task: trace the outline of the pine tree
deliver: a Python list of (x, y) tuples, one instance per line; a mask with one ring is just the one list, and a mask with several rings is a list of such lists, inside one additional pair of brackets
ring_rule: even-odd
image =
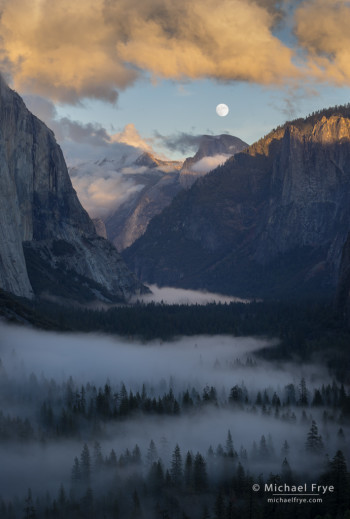
[(215, 519), (225, 519), (225, 504), (223, 495), (222, 491), (219, 491), (216, 498), (214, 508), (214, 514)]
[(121, 416), (126, 416), (129, 412), (129, 400), (126, 388), (123, 382), (122, 384), (119, 397), (120, 401), (119, 408), (119, 412)]
[(255, 405), (261, 406), (262, 404), (262, 396), (260, 391), (258, 391), (256, 399)]
[(302, 406), (307, 406), (308, 404), (308, 391), (306, 385), (306, 383), (304, 377), (301, 380), (299, 387), (299, 397), (298, 404)]
[(96, 472), (100, 471), (103, 466), (103, 457), (102, 455), (100, 443), (97, 441), (94, 442), (93, 451), (93, 468)]
[(72, 497), (75, 498), (80, 491), (81, 489), (82, 479), (80, 467), (80, 463), (77, 457), (75, 457), (71, 475), (71, 489)]
[(86, 487), (90, 486), (91, 468), (91, 463), (90, 452), (88, 447), (86, 443), (85, 443), (82, 450), (80, 458), (80, 466), (81, 478), (82, 482)]
[(146, 458), (146, 462), (148, 466), (150, 466), (155, 462), (158, 460), (158, 454), (157, 449), (153, 440), (154, 439), (151, 439), (147, 453)]
[(60, 508), (63, 508), (65, 505), (67, 501), (65, 490), (63, 486), (63, 484), (61, 484), (59, 489), (58, 500), (58, 501)]
[(227, 456), (233, 458), (234, 456), (234, 450), (232, 438), (230, 430), (228, 430), (227, 438), (226, 443), (226, 452)]
[(236, 486), (237, 493), (238, 495), (242, 495), (244, 493), (246, 484), (245, 472), (243, 467), (241, 463), (239, 462), (237, 467)]
[(149, 483), (151, 488), (155, 494), (159, 494), (164, 485), (165, 480), (163, 468), (162, 464), (160, 460), (157, 461), (159, 462), (153, 462), (153, 463), (150, 469), (148, 477)]
[(25, 519), (36, 519), (36, 511), (33, 503), (31, 489), (28, 489), (28, 494), (25, 500), (24, 516), (22, 517)]
[(267, 445), (266, 440), (264, 435), (263, 434), (260, 441), (259, 450), (259, 457), (262, 459), (267, 459), (269, 456), (269, 451)]
[(274, 407), (279, 408), (281, 405), (280, 399), (276, 392), (274, 392), (272, 399), (272, 404)]
[(139, 446), (136, 444), (132, 452), (132, 462), (139, 465), (140, 463), (141, 465), (141, 452)]
[(310, 452), (315, 454), (319, 454), (323, 449), (323, 443), (322, 438), (318, 433), (318, 428), (316, 422), (313, 420), (309, 431), (307, 436), (306, 445), (306, 449)]
[(285, 440), (282, 446), (281, 451), (282, 456), (286, 457), (287, 456), (288, 456), (290, 449), (290, 447), (287, 441), (288, 440)]
[(80, 502), (80, 506), (82, 513), (83, 517), (87, 519), (95, 519), (94, 506), (94, 501), (92, 489), (88, 486), (85, 493)]
[(335, 511), (339, 513), (339, 511), (344, 512), (345, 508), (349, 506), (350, 500), (350, 496), (349, 475), (344, 455), (342, 451), (338, 450), (336, 454), (330, 463), (330, 481), (333, 486), (334, 484), (335, 491), (333, 496), (335, 508)]
[(170, 472), (173, 485), (176, 487), (181, 487), (183, 479), (183, 475), (182, 460), (181, 452), (178, 444), (177, 444), (173, 452), (171, 464), (171, 468)]
[(136, 488), (132, 494), (133, 508), (131, 516), (132, 519), (136, 519), (142, 516), (140, 501)]
[(186, 455), (185, 461), (184, 474), (184, 480), (187, 491), (189, 491), (192, 489), (193, 479), (193, 465), (192, 454), (188, 451)]
[(207, 478), (206, 464), (204, 458), (198, 451), (194, 459), (193, 474), (193, 478), (194, 488), (195, 492), (199, 493), (204, 491), (207, 487), (208, 483)]
[(282, 470), (281, 474), (282, 476), (282, 480), (287, 483), (288, 483), (291, 481), (292, 473), (290, 466), (286, 457), (285, 457), (282, 463)]
[(117, 457), (115, 452), (113, 448), (110, 453), (109, 458), (107, 460), (107, 464), (112, 467), (116, 467), (117, 465)]

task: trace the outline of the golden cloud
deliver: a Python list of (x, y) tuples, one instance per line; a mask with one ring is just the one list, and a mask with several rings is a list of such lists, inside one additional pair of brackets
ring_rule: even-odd
[(145, 151), (151, 152), (153, 151), (150, 145), (142, 138), (133, 123), (129, 123), (124, 127), (123, 131), (115, 134), (111, 136), (111, 142), (117, 142), (131, 146), (141, 149)]
[(328, 81), (334, 84), (343, 85), (350, 85), (350, 2), (346, 0), (309, 0), (302, 3), (295, 13), (295, 33), (301, 46), (308, 54), (309, 65), (314, 77), (322, 81)]
[(94, 97), (114, 101), (117, 97), (116, 88), (123, 89), (137, 78), (137, 72), (127, 67), (119, 60), (114, 47), (112, 28), (104, 23), (103, 2), (88, 0), (73, 2), (66, 0), (4, 0), (3, 4), (0, 28), (2, 39), (3, 53), (12, 65), (12, 72), (15, 89), (49, 96), (53, 99), (73, 102), (78, 101), (80, 97)]
[[(189, 78), (193, 79), (207, 77), (225, 81), (236, 80), (254, 81), (265, 84), (280, 83), (286, 78), (295, 76), (299, 73), (292, 63), (292, 52), (273, 36), (271, 30), (275, 20), (273, 15), (266, 9), (253, 2), (238, 0), (208, 0), (197, 2), (164, 0), (152, 3), (152, 10), (147, 14), (151, 16), (147, 24), (143, 22), (146, 13), (140, 12), (134, 15), (127, 40), (117, 42), (118, 55), (126, 62), (132, 63), (143, 69), (147, 69), (157, 76), (178, 79)], [(109, 18), (117, 23), (120, 11), (112, 5), (109, 9)]]
[(47, 96), (55, 100), (75, 102), (84, 97), (93, 97), (116, 101), (117, 90), (125, 88), (134, 82), (144, 70), (156, 77), (178, 79), (212, 78), (223, 81), (242, 80), (268, 84), (279, 84), (288, 79), (300, 76), (300, 70), (292, 63), (293, 52), (271, 33), (280, 15), (274, 0), (182, 0), (84, 0), (2, 0), (0, 26), (0, 56), (11, 72), (15, 89)]

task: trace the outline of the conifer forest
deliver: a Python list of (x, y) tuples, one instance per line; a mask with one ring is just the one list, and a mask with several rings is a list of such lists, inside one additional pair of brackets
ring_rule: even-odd
[[(265, 314), (255, 306), (256, 323), (266, 332), (252, 336), (238, 304), (234, 324), (242, 334), (209, 335), (182, 334), (165, 339), (155, 326), (153, 338), (79, 331), (60, 332), (34, 329), (0, 323), (3, 342), (0, 370), (0, 437), (1, 477), (0, 518), (5, 519), (100, 519), (229, 519), (239, 517), (245, 519), (276, 518), (345, 519), (350, 517), (349, 444), (350, 395), (348, 378), (340, 368), (344, 338), (339, 332), (321, 341), (321, 331), (312, 327), (303, 335), (308, 341), (302, 355), (287, 346), (298, 338), (273, 329), (272, 311), (266, 305)], [(161, 305), (153, 308), (158, 315), (177, 312)], [(177, 317), (180, 329), (185, 309), (178, 308)], [(227, 319), (228, 307), (223, 305), (221, 319)], [(332, 339), (335, 345), (332, 358), (328, 353)], [(205, 307), (198, 307), (198, 320), (205, 312)], [(286, 312), (286, 322), (292, 322), (291, 312)], [(77, 315), (65, 318), (72, 324)], [(194, 306), (189, 312), (196, 315)], [(193, 320), (194, 330), (199, 323)]]

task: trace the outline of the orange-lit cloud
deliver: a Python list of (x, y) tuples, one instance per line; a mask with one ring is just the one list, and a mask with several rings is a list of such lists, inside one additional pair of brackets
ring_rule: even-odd
[[(135, 0), (0, 0), (0, 65), (4, 73), (12, 76), (14, 87), (21, 92), (28, 92), (46, 96), (55, 101), (77, 102), (86, 97), (103, 99), (112, 102), (117, 100), (118, 92), (132, 84), (145, 73), (155, 79), (160, 78), (179, 80), (209, 78), (226, 82), (238, 80), (278, 86), (297, 81), (327, 80), (337, 84), (350, 84), (350, 34), (348, 29), (350, 20), (350, 3), (345, 0), (307, 0), (296, 2), (287, 0)], [(273, 34), (274, 29), (284, 16), (293, 16), (291, 6), (295, 8), (295, 48), (290, 48)], [(283, 5), (290, 7), (283, 12)], [(301, 57), (299, 49), (305, 51)]]
[(309, 63), (313, 76), (322, 81), (328, 81), (334, 84), (341, 85), (350, 85), (350, 1), (346, 0), (309, 0), (303, 2), (297, 10), (295, 14), (295, 33), (301, 46), (308, 54)]
[(111, 142), (116, 142), (125, 144), (141, 149), (145, 151), (151, 152), (153, 151), (150, 145), (141, 137), (134, 124), (130, 123), (124, 127), (123, 131), (115, 134), (111, 136)]
[[(193, 79), (207, 77), (225, 81), (238, 80), (254, 81), (266, 84), (281, 83), (283, 79), (297, 75), (298, 71), (291, 62), (292, 52), (273, 36), (271, 30), (275, 22), (275, 16), (267, 9), (250, 0), (203, 0), (199, 1), (177, 0), (154, 0), (141, 3), (135, 0), (130, 0), (134, 7), (129, 9), (127, 17), (128, 35), (117, 43), (117, 50), (120, 58), (152, 73), (156, 76), (175, 79), (189, 78)], [(125, 21), (120, 12), (120, 4), (110, 2), (107, 12), (108, 20), (121, 31)]]
[(145, 71), (156, 77), (176, 79), (187, 78), (213, 78), (224, 81), (243, 80), (267, 84), (279, 84), (285, 80), (299, 75), (298, 69), (292, 62), (293, 52), (271, 33), (280, 13), (272, 0), (176, 0), (85, 0), (1, 0), (2, 15), (0, 21), (0, 60), (3, 67), (12, 73), (14, 87), (21, 92), (25, 91), (47, 96), (54, 100), (77, 102), (84, 97), (94, 97), (114, 102), (117, 97), (117, 91), (130, 85)]
[(3, 0), (0, 24), (0, 32), (2, 39), (2, 53), (11, 65), (15, 89), (44, 95), (56, 100), (76, 102), (83, 97), (101, 98), (112, 102), (117, 99), (117, 89), (122, 89), (133, 82), (138, 75), (136, 71), (124, 65), (118, 57), (115, 48), (115, 35), (112, 27), (105, 23), (102, 1), (88, 0), (73, 2), (69, 0)]

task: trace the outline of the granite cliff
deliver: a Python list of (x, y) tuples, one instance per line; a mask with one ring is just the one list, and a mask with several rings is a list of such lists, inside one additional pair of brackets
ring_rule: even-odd
[(205, 289), (244, 296), (259, 297), (287, 297), (304, 295), (331, 294), (335, 290), (343, 245), (350, 228), (350, 107), (346, 106), (322, 111), (307, 118), (288, 122), (242, 152), (229, 159), (226, 163), (195, 183), (190, 190), (180, 193), (168, 208), (151, 222), (146, 233), (123, 253), (127, 263), (145, 281), (166, 285)]
[(112, 244), (97, 235), (94, 226), (87, 213), (82, 207), (72, 186), (61, 150), (55, 140), (54, 135), (42, 122), (29, 112), (21, 98), (0, 79), (0, 288), (16, 295), (31, 298), (36, 294), (44, 293), (82, 301), (101, 299), (105, 301), (117, 301), (143, 290), (143, 286), (128, 269)]

